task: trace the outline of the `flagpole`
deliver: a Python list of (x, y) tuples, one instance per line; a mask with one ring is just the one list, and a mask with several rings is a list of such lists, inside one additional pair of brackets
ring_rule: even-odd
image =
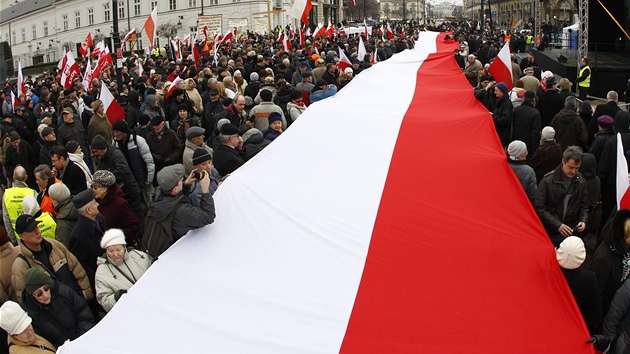
[(118, 50), (123, 50), (120, 46), (120, 40), (118, 24), (118, 9), (117, 0), (112, 0), (113, 18), (113, 31), (112, 36), (114, 47), (114, 51), (116, 54), (117, 59), (116, 60), (116, 77), (118, 93), (122, 91), (123, 84), (122, 79), (122, 59), (118, 58)]

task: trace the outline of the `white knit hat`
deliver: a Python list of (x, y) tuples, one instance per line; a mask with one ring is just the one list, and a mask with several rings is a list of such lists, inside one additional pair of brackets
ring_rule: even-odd
[(17, 335), (23, 333), (28, 327), (31, 324), (32, 320), (22, 308), (16, 302), (10, 301), (5, 302), (0, 309), (0, 327), (4, 329), (8, 334), (13, 335)]
[(525, 143), (519, 140), (513, 140), (509, 145), (507, 151), (508, 155), (512, 157), (519, 158), (524, 155), (527, 151), (527, 147)]
[(562, 242), (556, 251), (557, 260), (562, 268), (569, 269), (575, 269), (579, 267), (584, 262), (586, 254), (585, 249), (584, 243), (579, 237), (575, 236), (569, 236)]
[(103, 235), (101, 242), (101, 248), (105, 249), (109, 246), (116, 245), (126, 245), (125, 236), (122, 230), (117, 228), (113, 228), (106, 231)]

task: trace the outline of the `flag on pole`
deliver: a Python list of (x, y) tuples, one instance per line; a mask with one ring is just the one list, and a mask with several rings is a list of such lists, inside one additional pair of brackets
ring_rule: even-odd
[(92, 52), (92, 57), (97, 57), (104, 53), (106, 47), (104, 43), (104, 41), (101, 41), (97, 43)]
[(191, 40), (191, 35), (190, 33), (186, 35), (182, 41), (182, 45), (183, 44), (187, 46), (190, 46)]
[(136, 30), (134, 26), (126, 35), (125, 35), (121, 44), (121, 47), (124, 46), (125, 43), (136, 34)]
[(378, 61), (377, 57), (377, 53), (378, 47), (374, 47), (374, 51), (373, 55), (371, 59), (371, 64), (375, 65)]
[(319, 23), (314, 32), (314, 33), (313, 37), (316, 38), (320, 37), (324, 35), (326, 31), (326, 27)]
[(183, 80), (180, 76), (177, 76), (171, 84), (165, 96), (165, 98), (168, 98), (174, 90)]
[(26, 97), (26, 89), (23, 77), (21, 66), (21, 62), (19, 60), (18, 62), (17, 83), (16, 94), (17, 92), (17, 97), (19, 100), (20, 96), (20, 95), (24, 95), (25, 99)]
[(63, 53), (61, 58), (57, 66), (59, 70), (63, 70), (63, 69), (65, 66), (67, 59), (67, 55), (66, 57), (67, 52), (65, 46), (63, 49)]
[(19, 105), (19, 103), (18, 99), (14, 93), (12, 89), (11, 92), (11, 113), (13, 113), (15, 112), (15, 108)]
[(204, 25), (203, 30), (204, 38), (205, 36), (204, 40), (207, 41), (209, 40), (208, 33), (208, 29), (207, 25)]
[(367, 27), (366, 21), (364, 18), (364, 34), (366, 42), (368, 39), (369, 41), (368, 25)]
[(100, 98), (103, 104), (105, 114), (112, 125), (117, 121), (126, 118), (126, 114), (123, 109), (115, 99), (107, 87), (107, 85), (101, 85), (101, 89)]
[(339, 67), (340, 67), (342, 72), (347, 68), (352, 66), (351, 62), (345, 54), (345, 51), (339, 47), (338, 46), (339, 52), (339, 61), (335, 64)]
[(157, 4), (145, 22), (144, 27), (146, 33), (150, 44), (150, 48), (153, 49), (154, 45), (154, 41), (156, 36), (157, 20), (157, 12), (158, 7)]
[(499, 52), (494, 61), (493, 61), (488, 69), (489, 73), (492, 75), (496, 82), (503, 82), (508, 86), (508, 91), (513, 88), (513, 84), (512, 69), (510, 53), (509, 44), (509, 40)]
[(365, 56), (367, 53), (362, 37), (359, 37), (359, 41), (357, 53), (357, 58), (359, 61), (363, 61)]
[(85, 40), (84, 41), (81, 45), (79, 49), (79, 52), (83, 58), (88, 56), (89, 49), (93, 44), (91, 33), (88, 33)]
[(137, 61), (138, 71), (138, 75), (141, 76), (147, 76), (147, 74), (144, 69), (140, 60)]
[(289, 53), (292, 48), (292, 46), (287, 36), (283, 36), (282, 44), (283, 46), (283, 51)]
[(234, 34), (232, 29), (231, 28), (221, 40), (220, 44), (222, 44), (230, 41), (234, 38)]
[(91, 67), (90, 58), (87, 59), (86, 68), (83, 76), (83, 80), (82, 82), (84, 87), (88, 92), (91, 91), (92, 87), (92, 75), (93, 73)]
[(66, 54), (67, 59), (64, 67), (62, 71), (61, 81), (60, 83), (65, 89), (69, 89), (72, 85), (74, 80), (80, 73), (80, 69), (74, 58), (72, 51), (68, 51)]
[(387, 22), (387, 37), (388, 39), (392, 39), (394, 38), (394, 34), (390, 26), (389, 22)]
[(303, 23), (308, 26), (309, 24), (309, 20), (308, 16), (312, 8), (312, 4), (311, 0), (295, 0), (291, 8), (288, 13), (290, 17), (298, 19)]
[(181, 50), (180, 51), (179, 41), (176, 39), (170, 41), (172, 56), (173, 54), (173, 60), (180, 59), (182, 59)]
[(630, 185), (628, 171), (628, 165), (622, 141), (621, 134), (617, 132), (617, 149), (616, 188), (616, 194), (617, 206), (618, 210), (625, 209), (630, 209), (630, 193), (628, 189)]
[(332, 39), (333, 36), (335, 32), (335, 29), (330, 19), (329, 18), (329, 23), (327, 28), (325, 32), (325, 35), (331, 39)]

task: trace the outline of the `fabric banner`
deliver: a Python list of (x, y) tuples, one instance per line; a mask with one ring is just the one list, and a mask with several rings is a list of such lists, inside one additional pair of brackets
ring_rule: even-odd
[(264, 150), (228, 177), (214, 195), (217, 213), (215, 222), (182, 238), (162, 256), (94, 329), (60, 348), (59, 353), (276, 353), (592, 353), (588, 332), (556, 260), (554, 249), (506, 158), (488, 111), (477, 100), (452, 55), (458, 43), (444, 38), (444, 33), (422, 32), (415, 50), (407, 50), (361, 73), (333, 97), (312, 104), (292, 126)]

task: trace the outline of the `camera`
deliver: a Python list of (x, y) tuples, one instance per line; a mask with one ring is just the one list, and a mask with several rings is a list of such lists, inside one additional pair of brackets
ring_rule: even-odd
[(193, 173), (194, 178), (197, 180), (201, 180), (204, 176), (204, 171), (196, 170), (194, 170)]

